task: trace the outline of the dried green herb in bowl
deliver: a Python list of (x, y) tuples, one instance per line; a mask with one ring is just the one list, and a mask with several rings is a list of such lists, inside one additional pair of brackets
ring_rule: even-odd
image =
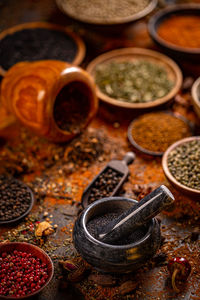
[(156, 107), (164, 104), (170, 101), (180, 89), (182, 82), (182, 75), (180, 70), (176, 63), (166, 56), (160, 53), (148, 49), (138, 48), (123, 48), (104, 53), (96, 58), (88, 65), (87, 70), (93, 77), (97, 85), (97, 94), (100, 99), (106, 103), (120, 107), (135, 109), (143, 109)]
[(175, 84), (169, 78), (166, 69), (162, 66), (150, 61), (146, 60), (136, 60), (138, 61), (110, 62), (105, 64), (101, 64), (97, 66), (96, 71), (96, 82), (102, 92), (111, 97), (115, 98), (116, 100), (134, 103), (149, 102), (165, 96), (172, 88)]

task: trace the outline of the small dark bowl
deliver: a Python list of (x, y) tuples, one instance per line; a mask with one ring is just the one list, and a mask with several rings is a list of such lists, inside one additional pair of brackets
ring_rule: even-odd
[(5, 220), (1, 221), (0, 219), (0, 225), (5, 224), (9, 224), (14, 223), (19, 221), (29, 214), (32, 209), (33, 206), (35, 201), (34, 195), (32, 191), (25, 183), (18, 180), (14, 178), (13, 177), (13, 181), (18, 182), (23, 185), (30, 194), (31, 197), (29, 207), (23, 214), (16, 218), (8, 220)]
[[(128, 132), (127, 133), (128, 139), (132, 146), (136, 149), (145, 154), (153, 156), (162, 157), (162, 155), (165, 153), (163, 152), (158, 152), (149, 150), (144, 148), (137, 143), (136, 142), (133, 137), (132, 135), (132, 131), (135, 121), (139, 120), (137, 119), (139, 118), (135, 118), (130, 124), (128, 128)], [(194, 125), (186, 119), (181, 115), (180, 114), (169, 111), (161, 111), (164, 113), (169, 114), (175, 117), (180, 119), (186, 123), (190, 129), (192, 135), (194, 131)]]
[(98, 270), (108, 273), (125, 273), (135, 271), (146, 263), (157, 251), (159, 249), (161, 240), (159, 223), (155, 218), (151, 219), (146, 226), (146, 232), (136, 241), (132, 243), (123, 245), (113, 245), (102, 242), (94, 238), (87, 229), (87, 224), (89, 220), (96, 216), (101, 215), (121, 209), (125, 210), (129, 208), (138, 201), (122, 197), (108, 197), (94, 202), (87, 207), (79, 217), (76, 222), (74, 227), (73, 238), (76, 249), (87, 262), (92, 265)]
[(174, 5), (159, 11), (149, 19), (148, 30), (151, 37), (157, 45), (161, 47), (163, 51), (167, 53), (168, 55), (178, 59), (184, 60), (188, 60), (188, 59), (194, 62), (198, 59), (200, 59), (200, 48), (184, 48), (168, 42), (162, 38), (158, 35), (157, 30), (162, 23), (164, 21), (172, 16), (177, 15), (195, 15), (200, 16), (200, 5), (196, 4), (182, 4), (178, 5)]
[(24, 252), (30, 253), (41, 260), (41, 261), (47, 265), (48, 273), (48, 278), (45, 284), (38, 290), (25, 296), (17, 297), (18, 298), (11, 296), (6, 296), (0, 295), (0, 299), (23, 299), (28, 298), (34, 296), (40, 292), (48, 285), (52, 278), (53, 277), (54, 269), (53, 263), (50, 257), (40, 248), (34, 245), (28, 243), (20, 242), (14, 242), (10, 243), (0, 243), (0, 254), (4, 252), (8, 252), (6, 253), (12, 252), (15, 250), (22, 251), (26, 251)]

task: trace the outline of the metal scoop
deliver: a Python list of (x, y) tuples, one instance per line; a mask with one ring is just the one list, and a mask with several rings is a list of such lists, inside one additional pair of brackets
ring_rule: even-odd
[(156, 189), (146, 196), (135, 205), (123, 213), (118, 217), (102, 228), (97, 228), (96, 238), (101, 241), (109, 244), (121, 239), (129, 235), (134, 231), (151, 219), (168, 206), (174, 201), (174, 197), (167, 187), (162, 185)]
[[(128, 165), (132, 163), (133, 162), (135, 158), (135, 154), (132, 152), (127, 152), (123, 159), (121, 160), (111, 160), (103, 169), (93, 180), (87, 187), (84, 191), (82, 197), (81, 201), (83, 208), (85, 208), (91, 203), (101, 198), (113, 196), (117, 193), (127, 178), (129, 174), (129, 172)], [(104, 180), (103, 185), (101, 185), (101, 190), (100, 192), (99, 182)], [(95, 197), (95, 193), (99, 193), (99, 195), (101, 191), (101, 196), (99, 196)], [(115, 177), (114, 179), (113, 177), (113, 173)]]

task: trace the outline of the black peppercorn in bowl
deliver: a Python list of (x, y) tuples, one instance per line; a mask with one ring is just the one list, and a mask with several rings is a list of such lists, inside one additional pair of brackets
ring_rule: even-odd
[(3, 224), (8, 224), (20, 221), (22, 219), (26, 216), (28, 215), (32, 208), (34, 203), (34, 196), (32, 190), (24, 183), (14, 178), (10, 177), (0, 176), (0, 225)]
[[(110, 197), (108, 198), (104, 198), (91, 204), (84, 210), (75, 223), (73, 235), (73, 239), (75, 247), (82, 257), (90, 264), (99, 270), (108, 273), (124, 273), (133, 271), (137, 269), (147, 262), (156, 252), (160, 246), (160, 228), (157, 220), (153, 219), (148, 223), (136, 230), (131, 236), (124, 240), (119, 241), (112, 245), (100, 241), (95, 238), (92, 231), (93, 227), (104, 225), (109, 222), (114, 215), (118, 215), (127, 209), (128, 209), (138, 201), (121, 197)], [(97, 220), (97, 226), (93, 222)]]
[[(45, 251), (38, 247), (34, 245), (28, 243), (22, 242), (7, 242), (5, 243), (0, 243), (0, 268), (1, 272), (0, 289), (0, 299), (23, 299), (33, 297), (32, 299), (46, 287), (52, 279), (54, 271), (54, 266), (52, 261)], [(12, 274), (8, 276), (7, 274)]]
[(168, 180), (175, 188), (184, 193), (190, 196), (194, 199), (200, 199), (200, 136), (193, 136), (178, 141), (170, 146), (166, 151), (163, 156), (162, 161), (162, 167), (165, 175)]

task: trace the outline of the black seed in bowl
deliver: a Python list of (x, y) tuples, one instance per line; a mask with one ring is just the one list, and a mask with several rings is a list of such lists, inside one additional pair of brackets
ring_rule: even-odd
[(0, 176), (0, 223), (4, 223), (14, 221), (16, 221), (27, 214), (31, 209), (34, 201), (32, 191), (24, 183), (17, 180), (13, 178), (3, 177), (5, 176)]
[(55, 60), (59, 60), (69, 62), (73, 61), (77, 53), (78, 48), (76, 43), (72, 37), (61, 31), (45, 28), (27, 28), (13, 33), (6, 36), (0, 41), (0, 64), (4, 70), (8, 70), (12, 66), (17, 63), (23, 61), (27, 61), (48, 60), (46, 59)]

